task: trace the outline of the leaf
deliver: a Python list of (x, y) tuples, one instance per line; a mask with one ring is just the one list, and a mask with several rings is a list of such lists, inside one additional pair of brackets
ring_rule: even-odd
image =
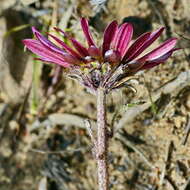
[(42, 66), (43, 65), (38, 62), (35, 62), (33, 66), (33, 79), (32, 94), (32, 99), (30, 107), (30, 111), (32, 114), (36, 114), (37, 112), (38, 107), (39, 103), (40, 99), (39, 101), (39, 90), (37, 89), (40, 89), (40, 81)]
[(5, 37), (3, 38), (7, 37), (13, 33), (17, 32), (26, 28), (32, 25), (28, 24), (25, 24), (23, 25), (17, 26), (12, 28), (5, 33), (3, 37)]
[(135, 102), (127, 104), (124, 105), (128, 108), (129, 108), (139, 105), (141, 105), (145, 103), (145, 101), (138, 101), (140, 102)]

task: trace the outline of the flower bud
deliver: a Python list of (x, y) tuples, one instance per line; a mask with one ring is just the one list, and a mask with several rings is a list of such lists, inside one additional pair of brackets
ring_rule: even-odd
[(107, 52), (106, 50), (104, 57), (107, 62), (112, 63), (116, 63), (120, 61), (121, 60), (121, 56), (119, 52), (115, 50), (108, 50)]

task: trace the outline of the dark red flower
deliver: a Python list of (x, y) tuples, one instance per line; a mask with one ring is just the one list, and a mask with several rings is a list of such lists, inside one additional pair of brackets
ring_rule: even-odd
[[(95, 92), (97, 87), (101, 86), (108, 89), (108, 91), (115, 88), (116, 83), (124, 77), (134, 74), (140, 70), (149, 69), (160, 64), (165, 62), (172, 54), (176, 49), (175, 47), (177, 40), (176, 38), (171, 38), (163, 43), (155, 49), (141, 57), (138, 56), (146, 49), (162, 34), (164, 27), (161, 28), (153, 32), (148, 32), (143, 34), (130, 45), (133, 34), (133, 26), (129, 23), (125, 23), (119, 26), (116, 21), (111, 22), (104, 31), (102, 46), (98, 47), (94, 41), (90, 32), (88, 22), (85, 18), (81, 18), (81, 26), (88, 45), (88, 47), (86, 47), (63, 31), (58, 28), (53, 28), (65, 36), (72, 44), (74, 48), (72, 48), (55, 36), (51, 34), (48, 35), (60, 45), (59, 47), (45, 37), (33, 27), (32, 29), (36, 39), (26, 39), (22, 41), (28, 49), (39, 56), (39, 60), (60, 65), (66, 68), (70, 68), (70, 73), (74, 76), (80, 79), (83, 84)], [(84, 73), (86, 67), (88, 71)]]

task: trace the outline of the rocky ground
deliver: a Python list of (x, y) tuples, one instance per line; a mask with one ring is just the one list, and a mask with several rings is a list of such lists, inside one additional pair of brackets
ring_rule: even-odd
[(104, 28), (113, 18), (121, 22), (132, 22), (135, 29), (134, 38), (147, 31), (154, 30), (161, 26), (166, 26), (166, 31), (152, 47), (172, 36), (179, 38), (178, 47), (182, 49), (175, 54), (167, 63), (145, 72), (141, 73), (137, 76), (138, 82), (133, 84), (137, 90), (136, 94), (128, 89), (111, 94), (108, 98), (108, 116), (109, 124), (115, 118), (114, 126), (115, 132), (110, 142), (110, 154), (109, 152), (111, 190), (188, 190), (190, 186), (190, 141), (188, 137), (190, 130), (190, 120), (189, 116), (190, 106), (190, 61), (189, 57), (190, 39), (190, 7), (187, 0), (172, 0), (168, 1), (158, 0), (108, 0), (99, 6), (98, 1), (78, 0), (59, 0), (55, 1), (47, 0), (1, 0), (0, 5), (0, 144), (0, 190), (86, 190), (97, 190), (96, 179), (96, 166), (91, 151), (92, 145), (83, 123), (84, 119), (88, 118), (95, 121), (96, 117), (96, 99), (77, 83), (67, 78), (60, 72), (56, 84), (51, 83), (57, 68), (34, 61), (34, 56), (24, 50), (21, 40), (32, 36), (30, 26), (35, 26), (43, 32), (52, 31), (53, 25), (72, 32), (77, 39), (83, 39), (78, 19), (82, 16), (89, 18), (91, 27), (96, 40), (100, 41)]

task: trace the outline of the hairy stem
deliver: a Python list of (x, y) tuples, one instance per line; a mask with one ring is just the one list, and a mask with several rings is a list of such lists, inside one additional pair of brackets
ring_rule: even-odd
[(108, 190), (109, 181), (108, 178), (108, 164), (107, 159), (108, 141), (107, 135), (106, 120), (106, 96), (105, 91), (104, 89), (100, 87), (97, 91), (97, 139), (96, 154), (97, 160), (98, 174), (98, 178), (99, 190)]

